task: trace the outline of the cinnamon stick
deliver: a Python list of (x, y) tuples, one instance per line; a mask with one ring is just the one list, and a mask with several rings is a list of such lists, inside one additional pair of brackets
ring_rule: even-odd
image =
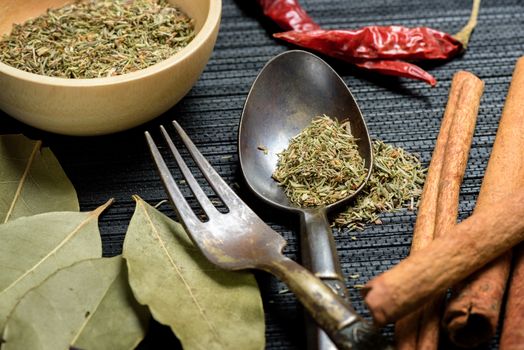
[(514, 249), (514, 260), (511, 279), (505, 310), (505, 315), (500, 344), (500, 350), (520, 350), (524, 349), (524, 262), (524, 244), (520, 244), (517, 248)]
[(448, 288), (472, 273), (517, 244), (524, 240), (524, 190), (519, 190), (510, 196), (478, 209), (468, 218), (455, 226), (448, 232), (432, 241), (427, 247), (411, 255), (394, 267), (368, 282), (362, 291), (366, 303), (377, 325), (381, 326), (397, 320), (418, 308), (433, 297), (442, 293)]
[[(436, 142), (427, 174), (417, 214), (417, 218), (413, 234), (412, 243), (410, 253), (412, 254), (427, 246), (433, 239), (434, 235), (436, 212), (437, 214), (437, 200), (442, 167), (444, 162), (445, 152), (449, 137), (451, 125), (455, 116), (460, 99), (463, 83), (472, 74), (462, 71), (456, 73), (453, 78), (444, 115), (442, 119), (441, 126)], [(422, 321), (422, 312), (418, 310), (413, 313), (398, 321), (395, 326), (395, 332), (396, 348), (399, 350), (415, 350), (417, 347), (417, 342), (419, 331), (419, 325)]]
[[(444, 315), (444, 326), (447, 330), (452, 341), (458, 345), (465, 347), (473, 347), (487, 341), (495, 334), (507, 279), (509, 274), (511, 256), (509, 252), (497, 259), (453, 289), (452, 297)], [(491, 206), (493, 201), (498, 200), (512, 194), (524, 185), (524, 107), (524, 57), (518, 60), (506, 100), (495, 141), (482, 184), (475, 210)]]
[[(437, 214), (435, 219), (434, 238), (441, 237), (455, 225), (458, 217), (460, 189), (466, 168), (476, 123), (480, 102), (484, 87), (484, 83), (473, 74), (464, 72), (465, 77), (459, 91), (459, 98), (455, 108), (452, 124), (450, 128), (450, 136), (447, 143), (444, 160), (439, 183), (437, 205)], [(417, 349), (437, 350), (439, 337), (440, 322), (445, 294), (435, 297), (424, 309), (424, 313), (420, 327), (417, 345)]]

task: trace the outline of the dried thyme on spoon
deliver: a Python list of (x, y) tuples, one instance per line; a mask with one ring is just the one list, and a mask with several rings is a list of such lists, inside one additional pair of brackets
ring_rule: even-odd
[[(316, 119), (299, 134), (292, 139), (287, 149), (279, 154), (279, 160), (273, 176), (283, 187), (291, 202), (306, 207), (330, 204), (345, 197), (360, 184), (366, 173), (362, 159), (358, 154), (357, 147), (352, 136), (348, 136), (349, 124), (341, 124), (325, 116)], [(366, 187), (356, 196), (354, 200), (345, 210), (334, 217), (334, 225), (347, 227), (351, 230), (362, 229), (369, 223), (380, 223), (379, 214), (397, 210), (406, 206), (413, 210), (421, 194), (426, 172), (418, 157), (407, 152), (401, 148), (389, 145), (379, 140), (372, 141), (374, 160), (374, 168)]]
[(90, 0), (74, 3), (61, 8), (48, 10), (46, 14), (19, 25), (14, 25), (11, 34), (4, 36), (0, 43), (0, 61), (15, 68), (41, 75), (65, 78), (95, 78), (119, 75), (143, 69), (169, 58), (189, 43), (195, 35), (193, 21), (184, 13), (168, 4), (166, 0)]
[(277, 167), (272, 176), (277, 181), (282, 185), (291, 202), (303, 207), (309, 207), (330, 204), (345, 198), (353, 193), (360, 185), (366, 176), (367, 170), (364, 165), (364, 159), (360, 156), (355, 138), (351, 134), (349, 122), (340, 123), (325, 115), (314, 119), (310, 125), (292, 139), (287, 149), (280, 153)]

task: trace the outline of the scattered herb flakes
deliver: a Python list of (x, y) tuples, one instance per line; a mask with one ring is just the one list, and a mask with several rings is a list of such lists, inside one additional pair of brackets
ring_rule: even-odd
[(155, 1), (149, 0), (92, 0), (85, 2), (77, 2), (61, 8), (48, 10), (46, 14), (19, 25), (14, 25), (11, 34), (0, 40), (0, 61), (18, 69), (41, 75), (65, 78), (95, 78), (119, 75), (143, 69), (160, 62), (175, 54), (189, 43), (195, 35), (193, 20), (164, 0)]
[(339, 226), (346, 226), (352, 229), (363, 229), (366, 224), (370, 223), (381, 224), (382, 222), (379, 217), (379, 213), (392, 212), (407, 206), (414, 208), (421, 194), (427, 171), (423, 167), (419, 158), (399, 147), (395, 147), (377, 139), (373, 143), (374, 159), (374, 168), (367, 185), (356, 197), (354, 203), (336, 217), (333, 222)]
[[(273, 178), (282, 185), (291, 202), (304, 207), (330, 204), (349, 195), (352, 189), (356, 189), (366, 174), (363, 161), (358, 153), (356, 144), (349, 131), (349, 123), (340, 124), (326, 116), (315, 119), (312, 123), (290, 141), (288, 148), (279, 154), (279, 159)], [(334, 218), (334, 225), (347, 227), (351, 230), (359, 230), (369, 223), (382, 224), (379, 214), (396, 211), (404, 207), (414, 211), (421, 194), (426, 174), (419, 158), (401, 148), (389, 145), (380, 140), (373, 141), (374, 163), (373, 172), (366, 186), (355, 198), (352, 204)], [(352, 235), (352, 241), (358, 238)]]
[(311, 124), (290, 140), (290, 144), (287, 149), (278, 154), (278, 161), (276, 169), (272, 176), (284, 189), (291, 202), (303, 207), (310, 207), (330, 204), (347, 197), (355, 191), (366, 177), (367, 171), (364, 164), (364, 159), (360, 156), (355, 138), (351, 134), (349, 122), (340, 123), (325, 115), (313, 120)]
[(157, 209), (161, 206), (167, 203), (169, 203), (169, 201), (167, 200), (162, 200), (155, 205), (154, 206), (155, 209)]
[(268, 148), (262, 145), (260, 145), (256, 148), (261, 151), (262, 151), (266, 156), (269, 152)]

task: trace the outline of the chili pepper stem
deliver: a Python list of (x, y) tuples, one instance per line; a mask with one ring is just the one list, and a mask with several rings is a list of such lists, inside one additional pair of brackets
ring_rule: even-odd
[(477, 20), (480, 8), (480, 4), (481, 0), (473, 0), (472, 11), (468, 23), (457, 33), (453, 37), (461, 43), (463, 47), (463, 50), (466, 50), (472, 33), (477, 24)]

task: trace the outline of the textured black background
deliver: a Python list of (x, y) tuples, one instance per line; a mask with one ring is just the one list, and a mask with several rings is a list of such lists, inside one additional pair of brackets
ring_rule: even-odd
[[(143, 140), (143, 130), (157, 130), (159, 125), (177, 119), (211, 163), (257, 212), (289, 242), (284, 253), (296, 259), (298, 246), (297, 236), (298, 220), (271, 210), (255, 199), (245, 188), (239, 175), (237, 151), (237, 131), (244, 100), (254, 79), (267, 60), (289, 48), (271, 38), (270, 34), (278, 29), (260, 15), (254, 1), (240, 0), (223, 0), (223, 18), (216, 48), (202, 77), (188, 95), (176, 106), (164, 115), (149, 123), (129, 131), (107, 136), (82, 138), (54, 135), (27, 127), (0, 112), (0, 133), (23, 133), (31, 137), (41, 139), (52, 148), (77, 190), (82, 210), (91, 210), (113, 196), (117, 201), (102, 218), (100, 223), (105, 256), (120, 254), (126, 229), (134, 208), (131, 196), (137, 193), (152, 204), (166, 198)], [(429, 162), (445, 105), (452, 75), (459, 70), (471, 71), (485, 81), (486, 85), (461, 196), (460, 218), (469, 215), (473, 207), (487, 162), (515, 62), (524, 52), (524, 0), (483, 0), (478, 25), (466, 54), (449, 62), (423, 65), (438, 79), (438, 86), (432, 89), (423, 83), (366, 73), (332, 60), (327, 60), (343, 77), (357, 99), (372, 135), (419, 154), (425, 163)], [(386, 0), (351, 1), (345, 0), (301, 0), (303, 5), (314, 19), (327, 28), (353, 28), (375, 24), (385, 25), (428, 26), (452, 33), (458, 31), (468, 18), (471, 2), (463, 0), (448, 1)], [(415, 217), (411, 212), (405, 211), (384, 216), (382, 225), (369, 227), (363, 232), (334, 231), (344, 275), (360, 274), (360, 279), (346, 279), (352, 294), (352, 302), (361, 314), (368, 316), (358, 292), (353, 288), (392, 266), (408, 254)], [(266, 274), (257, 273), (266, 311), (268, 349), (303, 349), (304, 334), (300, 313), (293, 295), (284, 292), (286, 287)], [(167, 328), (154, 323), (140, 349), (173, 349), (178, 343)], [(483, 349), (497, 349), (497, 339)], [(172, 215), (168, 205), (162, 209)], [(391, 328), (386, 328), (385, 333), (391, 336)], [(444, 350), (452, 347), (442, 344)]]

